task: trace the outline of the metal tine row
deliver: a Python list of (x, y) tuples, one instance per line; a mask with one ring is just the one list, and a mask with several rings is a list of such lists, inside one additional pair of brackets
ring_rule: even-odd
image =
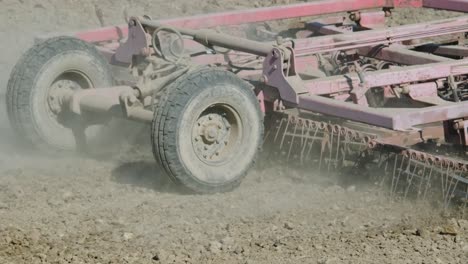
[(286, 154), (286, 161), (290, 163), (297, 155), (301, 165), (309, 164), (311, 160), (315, 160), (317, 155), (319, 171), (326, 167), (327, 172), (330, 172), (332, 168), (337, 169), (342, 165), (346, 163), (346, 158), (352, 154), (357, 154), (367, 147), (364, 136), (358, 132), (336, 125), (332, 125), (324, 122), (288, 116), (276, 121), (277, 125), (273, 140), (274, 144), (279, 144), (279, 150)]
[[(385, 158), (380, 161), (378, 166), (383, 169), (382, 184), (388, 181), (390, 186), (390, 193), (392, 196), (401, 195), (406, 198), (413, 192), (413, 197), (424, 200), (428, 199), (428, 195), (440, 195), (444, 208), (448, 208), (455, 197), (461, 197), (465, 196), (464, 203), (465, 207), (468, 200), (468, 179), (462, 176), (464, 172), (459, 170), (455, 170), (448, 166), (441, 164), (434, 164), (427, 161), (422, 162), (410, 156), (402, 155), (398, 153), (387, 153)], [(465, 190), (458, 187), (465, 186)], [(434, 185), (440, 185), (439, 189)], [(439, 180), (440, 184), (436, 184)]]
[[(468, 202), (468, 179), (464, 177), (465, 172), (449, 162), (434, 162), (429, 158), (421, 158), (422, 154), (416, 151), (401, 152), (401, 149), (375, 148), (370, 147), (374, 141), (366, 134), (337, 125), (333, 125), (325, 122), (300, 118), (293, 116), (284, 116), (276, 120), (276, 129), (273, 133), (273, 143), (279, 145), (280, 151), (286, 155), (286, 165), (289, 166), (296, 161), (303, 165), (316, 164), (321, 173), (324, 169), (329, 173), (333, 170), (339, 170), (349, 165), (357, 171), (367, 163), (376, 164), (382, 174), (370, 174), (378, 181), (380, 186), (390, 186), (390, 195), (394, 196), (413, 197), (424, 200), (430, 196), (439, 195), (442, 199), (444, 207), (448, 207), (454, 197), (467, 196), (464, 200)], [(467, 187), (464, 192), (461, 187)]]

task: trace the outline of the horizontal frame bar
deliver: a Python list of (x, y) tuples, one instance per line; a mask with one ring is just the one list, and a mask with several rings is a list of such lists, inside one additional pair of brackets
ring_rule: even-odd
[(464, 12), (468, 12), (468, 1), (466, 0), (424, 0), (423, 3), (423, 7), (433, 8), (438, 9), (442, 9), (455, 11)]
[[(386, 7), (402, 7), (409, 6), (418, 7), (422, 6), (422, 0), (323, 0), (306, 3), (269, 7), (235, 11), (215, 13), (211, 14), (177, 18), (154, 20), (159, 23), (167, 25), (194, 29), (243, 24), (275, 20), (287, 19), (328, 14), (350, 11)], [(127, 25), (120, 25), (73, 33), (72, 35), (89, 42), (102, 42), (123, 39), (128, 35), (128, 30)]]

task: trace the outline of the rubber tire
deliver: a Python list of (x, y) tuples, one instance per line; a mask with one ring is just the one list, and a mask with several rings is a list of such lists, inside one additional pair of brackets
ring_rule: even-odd
[(48, 90), (47, 83), (51, 83), (63, 73), (73, 69), (87, 76), (93, 87), (109, 87), (113, 85), (113, 80), (110, 68), (106, 60), (93, 45), (78, 39), (66, 36), (62, 36), (49, 39), (35, 45), (24, 54), (14, 68), (9, 79), (6, 96), (7, 113), (13, 130), (22, 142), (39, 149), (49, 151), (73, 150), (76, 144), (71, 129), (64, 127), (56, 126), (52, 123), (51, 118), (44, 115), (47, 102), (43, 100)]
[[(263, 141), (263, 115), (256, 97), (251, 86), (231, 72), (215, 68), (204, 68), (192, 72), (178, 79), (168, 88), (168, 92), (157, 105), (152, 125), (152, 144), (154, 156), (175, 183), (192, 192), (201, 193), (214, 193), (230, 191), (237, 187), (255, 162)], [(232, 106), (242, 106), (233, 108), (239, 114), (243, 127), (243, 136), (233, 158), (226, 163), (216, 167), (208, 165), (199, 159), (192, 158), (196, 156), (190, 143), (184, 145), (184, 137), (198, 118), (198, 114), (211, 105), (219, 102), (228, 103)], [(206, 175), (216, 178), (216, 182), (201, 180)], [(191, 143), (191, 135), (188, 139)]]

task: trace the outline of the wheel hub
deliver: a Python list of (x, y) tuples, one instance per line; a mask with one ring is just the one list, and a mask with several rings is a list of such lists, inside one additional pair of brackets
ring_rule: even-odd
[(226, 149), (232, 144), (231, 125), (232, 120), (229, 120), (228, 114), (224, 112), (214, 112), (210, 113), (207, 113), (200, 116), (195, 124), (193, 131), (193, 140), (192, 140), (195, 152), (200, 159), (205, 162), (219, 162), (224, 160), (227, 156)]
[(67, 97), (71, 95), (76, 90), (81, 89), (79, 84), (71, 80), (61, 79), (63, 80), (58, 80), (52, 84), (50, 88), (49, 93), (47, 100), (50, 110), (55, 114), (59, 114), (63, 110), (62, 108), (65, 102)]
[(203, 137), (207, 142), (212, 143), (216, 141), (216, 140), (219, 136), (220, 131), (219, 131), (218, 127), (212, 126), (214, 125), (209, 125), (209, 126), (204, 128)]

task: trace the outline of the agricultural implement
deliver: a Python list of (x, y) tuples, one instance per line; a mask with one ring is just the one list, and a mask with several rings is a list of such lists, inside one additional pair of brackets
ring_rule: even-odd
[[(439, 194), (446, 205), (453, 199), (466, 199), (468, 195), (468, 161), (464, 160), (468, 137), (468, 48), (465, 44), (468, 30), (468, 16), (459, 16), (443, 20), (387, 28), (386, 23), (394, 8), (436, 8), (468, 12), (468, 0), (324, 0), (298, 4), (154, 21), (149, 16), (127, 18), (127, 25), (84, 31), (65, 36), (41, 38), (21, 59), (13, 70), (8, 86), (7, 98), (8, 114), (13, 128), (28, 144), (44, 149), (86, 149), (100, 131), (100, 127), (114, 117), (134, 120), (151, 124), (151, 137), (154, 156), (174, 181), (192, 191), (206, 193), (227, 191), (236, 187), (252, 166), (264, 142), (277, 148), (269, 153), (278, 153), (288, 164), (301, 163), (315, 166), (322, 170), (349, 168), (361, 169), (370, 167), (379, 170), (379, 180), (390, 185), (392, 191), (420, 197)], [(274, 30), (268, 21), (283, 20)], [(431, 190), (437, 185), (439, 192)]]

